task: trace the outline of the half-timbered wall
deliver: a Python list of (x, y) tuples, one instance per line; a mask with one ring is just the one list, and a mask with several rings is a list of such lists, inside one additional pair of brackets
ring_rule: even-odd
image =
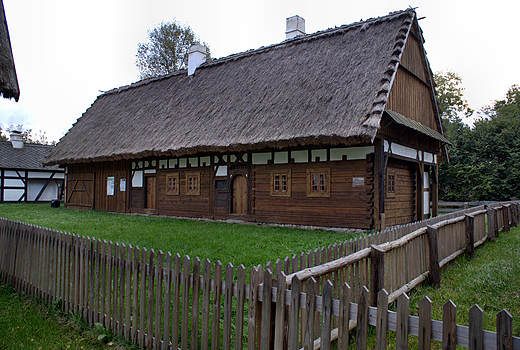
[(36, 170), (12, 169), (0, 169), (0, 202), (20, 201), (27, 202), (47, 202), (58, 198), (59, 194), (59, 184), (63, 183), (64, 175), (63, 169), (52, 170), (48, 171)]

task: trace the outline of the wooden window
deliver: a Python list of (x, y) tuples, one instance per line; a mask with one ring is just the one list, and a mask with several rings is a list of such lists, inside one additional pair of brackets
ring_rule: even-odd
[(330, 168), (324, 168), (320, 169), (307, 169), (307, 197), (330, 197)]
[(186, 173), (186, 195), (200, 195), (200, 173)]
[(392, 172), (388, 172), (387, 175), (387, 197), (395, 197), (395, 173)]
[(291, 169), (285, 169), (281, 170), (271, 171), (270, 186), (270, 196), (288, 197), (292, 196), (291, 195)]
[(166, 177), (166, 195), (179, 195), (179, 174), (177, 173), (175, 174), (167, 174)]

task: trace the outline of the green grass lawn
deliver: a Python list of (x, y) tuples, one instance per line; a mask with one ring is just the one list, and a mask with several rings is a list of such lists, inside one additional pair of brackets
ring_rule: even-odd
[(191, 258), (198, 257), (202, 260), (209, 259), (213, 262), (220, 260), (224, 267), (229, 261), (235, 266), (243, 264), (248, 272), (252, 266), (261, 265), (298, 254), (347, 240), (360, 235), (333, 231), (307, 230), (284, 227), (262, 226), (202, 221), (196, 220), (108, 213), (103, 211), (83, 211), (61, 208), (50, 208), (50, 204), (0, 204), (0, 217), (11, 219), (77, 234), (146, 248), (190, 256)]
[(63, 316), (56, 309), (40, 304), (29, 298), (16, 294), (12, 288), (0, 283), (0, 349), (101, 349), (124, 349), (123, 344), (115, 342), (103, 342), (98, 339), (98, 334), (83, 323)]
[[(507, 233), (501, 233), (495, 242), (488, 241), (476, 249), (474, 258), (470, 258), (466, 255), (462, 255), (441, 270), (441, 285), (438, 289), (424, 284), (409, 292), (410, 302), (410, 313), (418, 317), (419, 302), (424, 296), (428, 296), (432, 302), (432, 319), (442, 321), (443, 304), (452, 299), (457, 308), (457, 324), (467, 326), (469, 322), (468, 317), (469, 310), (473, 305), (478, 304), (484, 312), (484, 329), (490, 331), (496, 331), (496, 314), (504, 309), (508, 310), (513, 317), (513, 336), (520, 337), (520, 228), (513, 228)], [(395, 349), (395, 333), (389, 331), (389, 340), (388, 349)], [(410, 336), (410, 349), (417, 349), (417, 337)], [(432, 349), (441, 349), (443, 345), (439, 342), (433, 342)], [(375, 345), (375, 331), (371, 342)]]

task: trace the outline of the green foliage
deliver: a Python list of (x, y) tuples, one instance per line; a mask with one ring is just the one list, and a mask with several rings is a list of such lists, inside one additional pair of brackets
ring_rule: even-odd
[(32, 144), (51, 145), (55, 145), (56, 143), (55, 141), (49, 142), (48, 138), (45, 131), (40, 131), (34, 134), (32, 129), (25, 129), (23, 125), (20, 124), (16, 126), (12, 125), (6, 129), (7, 133), (6, 135), (1, 134), (2, 130), (0, 127), (0, 141), (8, 141), (8, 136), (11, 131), (16, 130), (21, 131), (22, 139), (25, 143)]
[(459, 76), (452, 72), (442, 72), (435, 75), (439, 104), (443, 117), (443, 123), (446, 129), (446, 135), (452, 144), (449, 148), (450, 163), (442, 163), (439, 167), (439, 195), (441, 199), (451, 201), (504, 200), (520, 196), (520, 170), (517, 165), (520, 164), (520, 91), (518, 85), (513, 85), (509, 90), (504, 100), (495, 101), (494, 105), (479, 111), (480, 118), (475, 121), (473, 129), (463, 122), (461, 115), (466, 116), (472, 113), (462, 95), (461, 80)]
[[(183, 26), (175, 21), (163, 23), (161, 23), (148, 32), (149, 43), (139, 43), (138, 48), (136, 64), (139, 70), (140, 78), (143, 79), (167, 74), (185, 68), (188, 62), (188, 50), (192, 45), (201, 43), (189, 26)], [(205, 42), (206, 52), (207, 61), (211, 59), (209, 47)]]
[(436, 85), (437, 98), (438, 104), (442, 117), (452, 121), (459, 119), (459, 115), (462, 114), (467, 117), (471, 116), (473, 114), (473, 110), (469, 107), (467, 102), (463, 95), (462, 78), (456, 73), (452, 71), (442, 71), (434, 73), (434, 78)]

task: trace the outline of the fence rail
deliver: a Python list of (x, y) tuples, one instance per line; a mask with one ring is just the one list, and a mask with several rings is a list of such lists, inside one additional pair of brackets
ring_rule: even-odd
[[(13, 284), (14, 288), (83, 316), (90, 323), (100, 323), (143, 347), (157, 349), (282, 349), (329, 349), (334, 341), (340, 349), (347, 349), (349, 333), (355, 326), (357, 347), (366, 348), (366, 332), (369, 324), (377, 327), (378, 342), (382, 342), (387, 330), (396, 331), (398, 344), (406, 344), (409, 334), (420, 335), (420, 349), (428, 349), (431, 340), (441, 340), (448, 332), (440, 330), (441, 324), (424, 316), (417, 318), (407, 315), (406, 293), (428, 277), (435, 284), (440, 283), (439, 268), (466, 251), (471, 256), (475, 247), (518, 224), (518, 203), (497, 203), (487, 208), (482, 206), (400, 227), (285, 259), (246, 271), (243, 265), (236, 267), (215, 262), (154, 251), (48, 229), (0, 218), (0, 270), (2, 281)], [(511, 327), (507, 314), (499, 314), (505, 325), (494, 333), (481, 331), (486, 348), (501, 348), (496, 339), (503, 339)], [(472, 335), (464, 327), (444, 321), (443, 329), (456, 329), (451, 341), (467, 348)], [(520, 349), (520, 340), (510, 336), (511, 348)], [(388, 311), (388, 304), (397, 300), (398, 312)]]

